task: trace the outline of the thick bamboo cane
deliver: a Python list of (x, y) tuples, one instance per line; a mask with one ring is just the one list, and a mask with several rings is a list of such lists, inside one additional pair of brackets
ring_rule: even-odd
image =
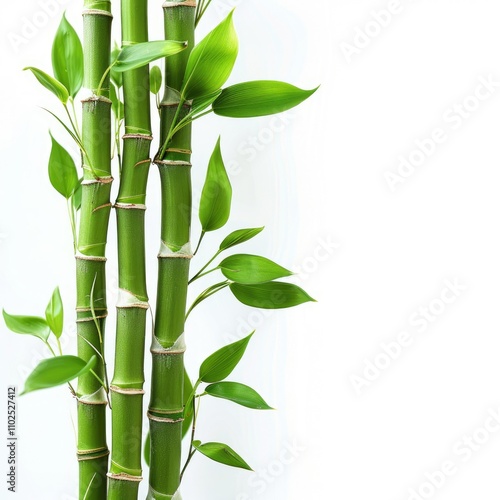
[[(151, 446), (150, 481), (149, 499), (179, 499), (183, 410), (184, 361), (184, 328), (189, 265), (192, 254), (190, 243), (191, 199), (191, 127), (186, 126), (172, 138), (163, 156), (154, 159), (160, 171), (162, 196), (161, 248), (159, 256), (158, 287), (154, 338), (151, 350), (153, 360), (151, 397), (148, 414), (150, 422)], [(168, 1), (163, 5), (166, 39), (188, 41), (188, 48), (180, 54), (168, 58), (166, 62), (165, 94), (161, 106), (161, 145), (165, 140), (173, 122), (179, 120), (190, 111), (190, 102), (179, 107), (178, 93), (182, 84), (188, 58), (194, 44), (195, 1), (188, 0), (183, 2)]]

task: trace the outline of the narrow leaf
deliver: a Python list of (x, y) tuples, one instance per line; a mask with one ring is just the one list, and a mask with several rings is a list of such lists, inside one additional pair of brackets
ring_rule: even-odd
[(70, 155), (51, 135), (52, 147), (49, 159), (49, 164), (48, 169), (50, 181), (53, 187), (62, 195), (67, 199), (71, 197), (74, 191), (78, 188), (79, 182), (76, 166), (74, 161)]
[(114, 83), (111, 83), (110, 88), (110, 99), (112, 103), (112, 110), (115, 117), (118, 121), (123, 120), (124, 116), (124, 104), (119, 98), (118, 90)]
[(241, 468), (247, 470), (252, 470), (250, 466), (232, 449), (229, 446), (222, 443), (212, 442), (202, 444), (200, 441), (196, 440), (193, 443), (193, 447), (201, 453), (211, 459), (219, 463), (233, 467)]
[(193, 408), (191, 404), (189, 409), (185, 407), (194, 389), (189, 376), (186, 370), (184, 368), (184, 392), (183, 396), (184, 412), (184, 418), (182, 428), (182, 436), (184, 437), (191, 430), (191, 426), (193, 418)]
[(209, 95), (198, 98), (194, 100), (192, 106), (191, 110), (190, 115), (194, 116), (200, 113), (208, 108), (218, 97), (221, 93), (220, 89), (215, 92)]
[(256, 391), (246, 385), (234, 382), (217, 382), (206, 387), (205, 392), (211, 396), (228, 400), (249, 408), (253, 409), (268, 410), (272, 409)]
[(65, 86), (57, 80), (43, 71), (33, 67), (27, 67), (23, 70), (30, 70), (37, 79), (43, 86), (49, 90), (64, 104), (66, 104), (69, 98), (69, 93)]
[(189, 57), (181, 93), (184, 99), (193, 99), (208, 95), (220, 89), (228, 79), (234, 66), (238, 52), (238, 41), (232, 19), (233, 11), (227, 17), (198, 44), (194, 47)]
[(94, 354), (87, 364), (84, 360), (76, 356), (67, 355), (50, 358), (42, 361), (27, 378), (22, 394), (25, 394), (37, 390), (58, 386), (68, 382), (88, 372), (96, 365), (97, 358)]
[(55, 36), (52, 47), (52, 61), (53, 71), (56, 79), (62, 83), (68, 91), (70, 96), (75, 97), (82, 86), (83, 78), (83, 52), (80, 40), (76, 32), (63, 14), (62, 19)]
[(144, 458), (145, 462), (148, 467), (150, 466), (151, 448), (151, 440), (150, 433), (148, 432), (145, 440), (144, 447)]
[(202, 230), (206, 232), (218, 229), (225, 225), (229, 217), (230, 213), (232, 193), (232, 189), (223, 161), (220, 146), (220, 137), (209, 162), (206, 178), (202, 192), (199, 210), (199, 218), (202, 226)]
[(154, 41), (138, 43), (133, 45), (123, 47), (117, 56), (116, 63), (113, 68), (116, 72), (124, 72), (144, 66), (158, 59), (176, 54), (183, 50), (187, 47), (187, 42), (174, 41), (170, 40), (163, 40), (159, 41)]
[(221, 116), (239, 118), (245, 118), (263, 116), (283, 112), (296, 106), (312, 95), (318, 89), (308, 90), (303, 90), (284, 82), (283, 81), (253, 81), (237, 84), (223, 89), (221, 94), (214, 102), (212, 106), (214, 112)]
[(248, 344), (254, 332), (253, 331), (250, 335), (236, 342), (223, 347), (208, 357), (201, 365), (199, 373), (199, 378), (204, 382), (209, 383), (218, 382), (226, 378), (232, 372), (239, 362), (244, 354)]
[(267, 309), (276, 309), (293, 307), (303, 303), (311, 301), (316, 302), (304, 290), (294, 284), (272, 281), (267, 283), (244, 285), (246, 284), (232, 283), (230, 286), (231, 291), (238, 300), (246, 305), (258, 308)]
[(229, 279), (237, 283), (248, 284), (253, 284), (267, 282), (283, 277), (292, 276), (291, 272), (281, 266), (266, 258), (260, 256), (244, 254), (235, 254), (224, 259), (219, 266), (224, 276)]
[(150, 73), (150, 87), (151, 93), (156, 94), (154, 95), (158, 94), (161, 88), (162, 80), (162, 75), (161, 71), (159, 67), (155, 65), (151, 68)]
[(82, 182), (83, 178), (79, 179), (78, 184), (72, 195), (72, 203), (73, 207), (76, 211), (80, 210), (82, 201)]
[(61, 336), (63, 329), (63, 319), (64, 321), (63, 305), (60, 293), (59, 287), (56, 287), (53, 293), (50, 301), (46, 309), (45, 314), (47, 322), (50, 328), (57, 338)]
[(10, 315), (3, 309), (3, 316), (6, 326), (12, 331), (16, 333), (32, 335), (39, 338), (45, 342), (46, 342), (50, 334), (50, 328), (45, 319), (40, 317), (28, 316)]
[(255, 228), (243, 229), (237, 230), (231, 233), (224, 239), (220, 245), (219, 249), (221, 252), (239, 244), (243, 243), (251, 239), (261, 232), (265, 227), (261, 227), (259, 228)]
[(122, 72), (116, 70), (115, 65), (117, 58), (120, 52), (120, 49), (116, 43), (115, 43), (110, 55), (110, 61), (111, 73), (110, 71), (111, 81), (120, 89), (123, 85), (123, 76)]

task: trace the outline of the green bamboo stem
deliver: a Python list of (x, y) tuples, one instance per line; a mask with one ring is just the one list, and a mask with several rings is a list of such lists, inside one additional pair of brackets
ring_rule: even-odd
[(84, 85), (93, 94), (83, 100), (82, 125), (82, 140), (85, 153), (83, 157), (84, 175), (79, 233), (76, 250), (77, 314), (78, 355), (85, 360), (98, 353), (99, 357), (98, 365), (94, 369), (95, 374), (89, 373), (79, 377), (77, 390), (78, 424), (77, 456), (79, 461), (80, 477), (79, 496), (80, 500), (101, 500), (106, 498), (107, 481), (106, 476), (109, 451), (106, 440), (106, 412), (107, 396), (99, 379), (106, 380), (103, 352), (105, 321), (107, 315), (105, 267), (105, 252), (110, 211), (111, 171), (111, 133), (110, 118), (111, 104), (109, 100), (108, 79), (97, 94), (99, 83), (109, 64), (111, 40), (111, 3), (107, 1), (85, 0), (83, 16), (84, 30)]
[[(151, 138), (149, 87), (149, 68), (145, 66), (125, 73), (123, 77), (125, 122), (125, 134), (123, 138), (123, 158), (119, 192), (115, 206), (117, 218), (120, 297), (117, 306), (115, 370), (111, 385), (112, 417), (112, 447), (108, 499), (113, 500), (137, 500), (139, 485), (142, 478), (142, 433), (145, 335), (148, 306), (146, 282), (145, 241), (144, 234), (146, 187), (150, 163), (150, 148)], [(147, 0), (121, 0), (122, 46), (148, 41)]]
[[(160, 172), (162, 195), (161, 249), (159, 256), (158, 286), (155, 327), (152, 349), (152, 383), (148, 417), (150, 421), (151, 455), (148, 500), (179, 499), (183, 410), (184, 365), (184, 331), (189, 265), (192, 254), (190, 243), (191, 199), (191, 126), (186, 126), (175, 135), (155, 160)], [(188, 41), (188, 49), (166, 60), (165, 94), (161, 106), (161, 130), (160, 145), (164, 143), (172, 127), (190, 111), (190, 103), (179, 103), (178, 92), (181, 87), (189, 54), (194, 45), (195, 1), (188, 0), (184, 2), (168, 1), (163, 5), (164, 11), (165, 33), (167, 39)]]

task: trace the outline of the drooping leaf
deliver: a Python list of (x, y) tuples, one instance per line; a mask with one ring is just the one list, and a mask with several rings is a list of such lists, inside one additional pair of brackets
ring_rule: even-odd
[(110, 88), (110, 99), (112, 103), (112, 110), (115, 117), (118, 121), (123, 120), (124, 116), (124, 103), (119, 99), (118, 90), (114, 83), (111, 83)]
[[(191, 404), (189, 408), (185, 408), (184, 413), (184, 418), (182, 428), (182, 436), (184, 437), (191, 430), (191, 426), (193, 418), (193, 408)], [(194, 389), (190, 379), (185, 368), (184, 371), (184, 395), (183, 393), (184, 399), (183, 404), (186, 405)]]
[(285, 82), (261, 80), (263, 81), (251, 81), (230, 86), (222, 90), (221, 94), (214, 102), (212, 106), (213, 110), (217, 115), (236, 118), (245, 118), (269, 115), (285, 111), (296, 106), (312, 95), (318, 89), (308, 90), (303, 90)]
[(253, 409), (268, 410), (272, 409), (255, 390), (243, 384), (232, 382), (217, 382), (206, 387), (205, 392), (210, 395), (215, 397), (229, 400), (243, 406)]
[(219, 249), (221, 252), (239, 244), (243, 243), (251, 239), (261, 232), (265, 227), (261, 227), (259, 228), (252, 228), (236, 230), (231, 233), (224, 239), (220, 245)]
[(143, 42), (123, 47), (116, 58), (116, 62), (113, 68), (115, 71), (122, 72), (138, 68), (146, 65), (158, 59), (176, 54), (183, 50), (187, 47), (187, 42), (166, 40)]
[(62, 19), (55, 36), (52, 47), (52, 61), (53, 71), (56, 79), (64, 85), (68, 91), (70, 96), (75, 97), (82, 86), (83, 78), (83, 52), (81, 42), (76, 32), (63, 14)]
[(45, 319), (38, 317), (30, 316), (10, 315), (3, 309), (3, 316), (6, 326), (12, 331), (16, 333), (32, 335), (39, 338), (45, 342), (46, 342), (50, 334), (50, 328)]
[(67, 199), (71, 197), (73, 193), (79, 186), (79, 181), (77, 171), (74, 160), (66, 150), (51, 136), (52, 146), (49, 161), (48, 171), (51, 184), (57, 191)]
[(199, 43), (193, 48), (188, 60), (181, 93), (184, 99), (193, 99), (208, 95), (220, 89), (228, 79), (235, 63), (238, 52), (238, 41), (233, 23), (233, 11), (226, 18)]
[(218, 382), (225, 379), (232, 372), (239, 362), (244, 354), (248, 344), (254, 332), (253, 331), (250, 335), (236, 342), (225, 346), (206, 358), (200, 367), (199, 378), (204, 382), (209, 383)]
[(110, 74), (111, 80), (116, 86), (117, 88), (121, 88), (123, 85), (123, 76), (122, 72), (116, 70), (114, 65), (120, 52), (120, 48), (117, 46), (116, 41), (112, 50), (111, 49), (110, 60), (110, 64), (111, 70)]
[(222, 157), (220, 146), (220, 136), (209, 162), (207, 173), (201, 196), (199, 211), (199, 217), (203, 231), (212, 231), (220, 228), (225, 225), (229, 217), (231, 205), (232, 190)]
[(43, 360), (39, 364), (27, 378), (22, 395), (37, 390), (59, 386), (72, 380), (88, 372), (96, 365), (97, 358), (94, 354), (87, 363), (82, 359), (76, 356), (68, 355), (63, 355)]
[(47, 323), (54, 334), (58, 338), (61, 336), (63, 329), (64, 316), (62, 299), (61, 298), (59, 287), (56, 287), (53, 293), (50, 301), (46, 309), (45, 314)]
[(237, 283), (250, 284), (263, 283), (284, 277), (291, 276), (291, 272), (281, 266), (266, 258), (260, 256), (245, 254), (235, 254), (226, 258), (219, 264), (222, 274), (227, 278)]
[(43, 86), (49, 90), (64, 104), (66, 104), (69, 98), (69, 94), (68, 91), (64, 85), (54, 78), (41, 70), (33, 67), (27, 67), (23, 70), (30, 70), (37, 79)]
[(82, 182), (83, 178), (79, 178), (78, 185), (75, 190), (72, 196), (72, 203), (73, 207), (76, 211), (80, 210), (82, 201)]
[(246, 305), (258, 308), (267, 309), (277, 309), (293, 307), (309, 301), (316, 302), (304, 290), (294, 284), (271, 281), (272, 282), (245, 285), (247, 284), (234, 283), (230, 284), (230, 288), (235, 297), (241, 302)]
[(148, 432), (145, 440), (144, 447), (144, 458), (145, 462), (148, 467), (150, 466), (151, 446), (151, 440), (150, 433)]
[(211, 459), (222, 464), (251, 471), (251, 467), (232, 449), (229, 446), (222, 443), (212, 442), (202, 444), (201, 441), (195, 440), (193, 443), (193, 447), (201, 453)]
[(156, 94), (154, 95), (158, 94), (161, 88), (162, 80), (162, 74), (160, 68), (156, 65), (151, 68), (150, 73), (150, 89), (151, 93)]

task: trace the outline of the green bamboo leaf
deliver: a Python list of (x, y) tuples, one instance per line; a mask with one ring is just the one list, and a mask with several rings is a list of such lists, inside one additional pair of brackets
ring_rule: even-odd
[(53, 293), (50, 301), (46, 309), (45, 314), (47, 323), (54, 334), (58, 339), (61, 335), (63, 330), (63, 317), (64, 319), (63, 305), (60, 293), (59, 287), (56, 287)]
[(190, 115), (196, 115), (207, 109), (218, 97), (222, 91), (219, 89), (213, 93), (206, 96), (204, 96), (194, 99), (191, 110)]
[(205, 360), (200, 367), (199, 376), (200, 380), (207, 383), (219, 382), (227, 377), (232, 372), (239, 362), (244, 354), (248, 344), (254, 332), (253, 331), (250, 335), (236, 342), (223, 347), (205, 359)]
[(79, 182), (77, 171), (74, 161), (70, 155), (50, 134), (52, 142), (52, 147), (49, 159), (49, 164), (48, 168), (50, 181), (53, 187), (62, 195), (67, 199), (69, 199), (77, 188), (78, 188)]
[(258, 308), (267, 309), (276, 309), (293, 307), (309, 301), (316, 302), (304, 290), (294, 284), (271, 281), (271, 282), (256, 284), (244, 284), (234, 283), (230, 284), (230, 288), (235, 297), (241, 302), (246, 305)]
[(144, 447), (144, 458), (145, 462), (148, 467), (150, 466), (151, 446), (151, 439), (149, 431), (145, 440)]
[(23, 392), (20, 394), (25, 394), (37, 390), (54, 387), (64, 384), (90, 371), (96, 364), (97, 358), (94, 354), (88, 362), (76, 356), (68, 355), (64, 355), (51, 358), (41, 361), (31, 374), (27, 378)]
[(214, 102), (212, 106), (213, 110), (217, 115), (236, 118), (245, 118), (263, 116), (283, 112), (296, 106), (312, 95), (318, 89), (308, 90), (303, 90), (284, 82), (262, 80), (264, 81), (253, 81), (237, 84), (223, 89), (221, 94)]
[(219, 250), (221, 252), (235, 246), (245, 242), (251, 239), (261, 232), (265, 227), (261, 227), (259, 228), (252, 228), (236, 230), (231, 233), (224, 239), (220, 245)]
[(82, 184), (83, 178), (80, 178), (77, 186), (73, 193), (72, 198), (72, 204), (75, 211), (76, 211), (80, 210), (82, 201)]
[(228, 79), (234, 66), (238, 52), (238, 41), (233, 22), (233, 11), (227, 17), (198, 44), (192, 49), (187, 64), (181, 94), (184, 99), (193, 99), (208, 95), (220, 89)]
[(112, 103), (112, 110), (116, 118), (116, 119), (120, 121), (124, 119), (124, 103), (119, 99), (118, 94), (118, 90), (114, 83), (111, 83), (110, 88), (110, 99)]
[(63, 14), (62, 19), (55, 36), (52, 47), (52, 65), (55, 78), (65, 86), (68, 91), (70, 96), (74, 98), (82, 86), (83, 78), (83, 52), (80, 40), (76, 32)]
[(187, 42), (167, 40), (162, 40), (158, 41), (143, 42), (123, 47), (121, 51), (119, 52), (113, 69), (118, 72), (122, 72), (132, 70), (146, 65), (158, 59), (176, 54), (183, 50), (187, 47)]
[(231, 185), (223, 161), (220, 146), (220, 136), (209, 162), (206, 178), (202, 192), (199, 210), (199, 218), (204, 232), (216, 230), (224, 226), (228, 219), (230, 214), (232, 191)]
[(211, 459), (219, 463), (233, 467), (241, 468), (247, 470), (252, 471), (251, 467), (232, 449), (229, 446), (222, 443), (212, 442), (202, 444), (201, 441), (195, 440), (193, 443), (193, 447), (201, 453)]
[(219, 264), (222, 274), (227, 278), (237, 283), (248, 284), (252, 284), (268, 282), (279, 278), (291, 276), (293, 273), (279, 265), (268, 259), (260, 256), (244, 254), (235, 254), (226, 258)]
[(12, 331), (16, 333), (32, 335), (39, 338), (43, 341), (46, 342), (50, 334), (50, 328), (45, 319), (38, 317), (30, 316), (10, 315), (3, 309), (3, 316), (6, 326)]
[(193, 408), (191, 404), (189, 409), (185, 407), (194, 389), (189, 376), (185, 368), (184, 371), (184, 386), (183, 403), (185, 408), (184, 411), (184, 418), (182, 428), (182, 436), (184, 437), (191, 430), (191, 426), (193, 418)]
[(60, 82), (51, 76), (39, 69), (32, 67), (25, 67), (24, 70), (30, 70), (37, 79), (43, 86), (49, 90), (64, 104), (66, 104), (69, 98), (69, 93), (65, 86)]
[(268, 410), (272, 409), (255, 390), (243, 384), (232, 382), (217, 382), (206, 387), (205, 392), (211, 396), (228, 400), (252, 409)]
[(111, 81), (118, 87), (116, 88), (121, 88), (123, 85), (123, 74), (115, 69), (114, 65), (120, 52), (120, 48), (118, 46), (115, 41), (115, 43), (110, 55), (110, 61), (111, 73), (110, 71)]
[(162, 80), (162, 74), (160, 68), (156, 65), (151, 68), (150, 73), (150, 87), (151, 93), (156, 94), (154, 95), (158, 94), (161, 88)]

